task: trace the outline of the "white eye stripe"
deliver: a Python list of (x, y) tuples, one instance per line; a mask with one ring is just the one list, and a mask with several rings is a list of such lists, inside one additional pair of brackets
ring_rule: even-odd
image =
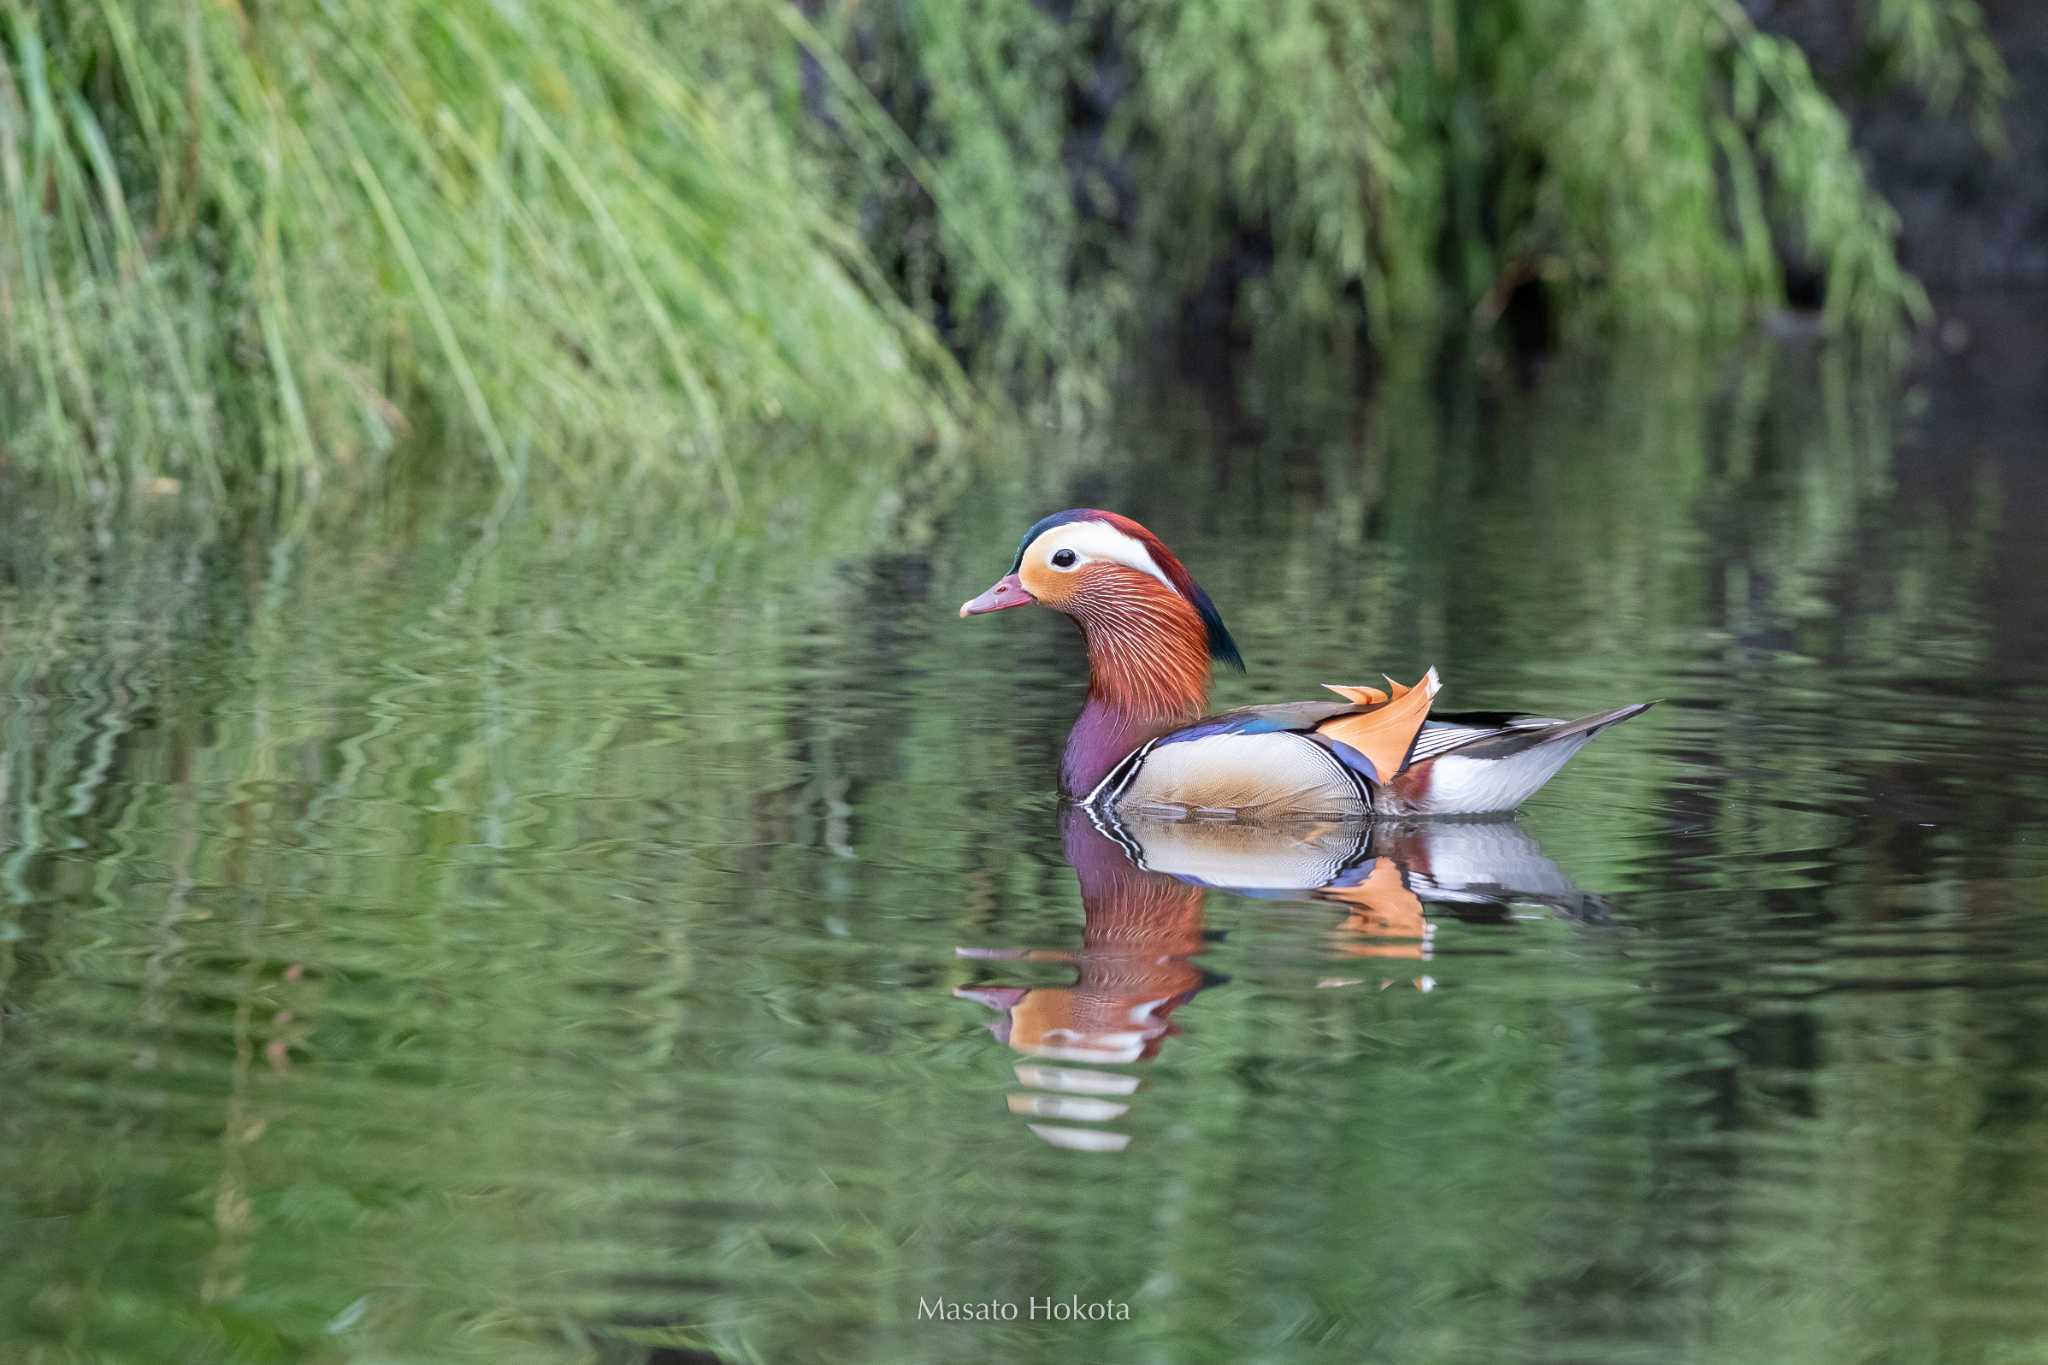
[(1096, 521), (1079, 521), (1049, 529), (1028, 548), (1027, 553), (1033, 557), (1042, 556), (1049, 565), (1052, 554), (1059, 548), (1071, 548), (1084, 560), (1091, 559), (1115, 563), (1147, 573), (1169, 588), (1178, 591), (1156, 563), (1143, 543), (1108, 524)]

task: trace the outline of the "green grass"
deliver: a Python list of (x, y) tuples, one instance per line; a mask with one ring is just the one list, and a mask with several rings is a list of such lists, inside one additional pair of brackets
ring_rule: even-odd
[(545, 0), (504, 7), (466, 0), (271, 6), (108, 2), (9, 8), (0, 129), (8, 243), (0, 248), (8, 459), (84, 482), (158, 474), (292, 489), (370, 463), (419, 433), (484, 458), (510, 479), (536, 471), (584, 479), (657, 468), (730, 485), (728, 428), (753, 422), (848, 423), (928, 435), (961, 400), (950, 362), (875, 276), (860, 245), (826, 210), (781, 129), (766, 86), (731, 77), (706, 82), (722, 51), (766, 50), (761, 5), (659, 39), (627, 4)]
[[(404, 451), (518, 480), (675, 482), (736, 504), (759, 433), (856, 432), (905, 445), (979, 426), (977, 394), (1071, 418), (1101, 410), (1160, 323), (1225, 278), (1217, 340), (1272, 353), (1427, 350), (1449, 335), (1492, 328), (1516, 288), (1540, 283), (1569, 337), (1734, 330), (1786, 300), (1783, 258), (1818, 272), (1834, 329), (1882, 341), (1925, 306), (1892, 250), (1897, 219), (1869, 188), (1842, 116), (1791, 44), (1757, 31), (1730, 0), (1361, 0), (1082, 1), (1065, 18), (1030, 0), (882, 4), (677, 0), (12, 0), (0, 9), (0, 466), (89, 490), (159, 483), (268, 498), (387, 482)], [(1866, 17), (1884, 72), (1993, 132), (2004, 75), (1973, 0), (1872, 0)]]

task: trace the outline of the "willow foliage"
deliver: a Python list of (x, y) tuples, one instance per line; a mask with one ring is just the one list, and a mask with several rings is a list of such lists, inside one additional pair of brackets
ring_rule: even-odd
[[(934, 176), (891, 207), (910, 216), (928, 192), (940, 210), (929, 236), (906, 231), (912, 280), (944, 280), (923, 304), (972, 342), (1016, 293), (1020, 267), (1035, 286), (1028, 316), (1057, 321), (1060, 346), (1118, 336), (1118, 320), (1142, 300), (1180, 301), (1231, 274), (1236, 324), (1254, 340), (1298, 331), (1325, 341), (1369, 321), (1375, 344), (1493, 321), (1517, 286), (1539, 283), (1572, 333), (1645, 325), (1694, 332), (1725, 329), (1787, 301), (1786, 265), (1821, 276), (1830, 324), (1881, 335), (1924, 304), (1893, 252), (1898, 219), (1868, 183), (1845, 120), (1793, 43), (1759, 30), (1731, 0), (1268, 0), (1079, 0), (1064, 9), (1021, 0), (877, 6), (845, 0), (821, 19), (933, 157)], [(1870, 0), (1865, 18), (1891, 78), (1920, 87), (1939, 111), (1965, 98), (1988, 135), (2005, 77), (1974, 0)], [(951, 239), (962, 224), (996, 243), (994, 273)]]

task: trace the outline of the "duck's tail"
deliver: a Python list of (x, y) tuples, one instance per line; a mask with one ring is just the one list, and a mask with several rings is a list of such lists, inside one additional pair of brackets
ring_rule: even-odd
[(1640, 714), (1656, 703), (1648, 701), (1570, 720), (1520, 715), (1450, 715), (1429, 721), (1418, 736), (1406, 767), (1383, 791), (1388, 814), (1445, 815), (1503, 814), (1514, 810), (1552, 778), (1574, 754), (1602, 730)]

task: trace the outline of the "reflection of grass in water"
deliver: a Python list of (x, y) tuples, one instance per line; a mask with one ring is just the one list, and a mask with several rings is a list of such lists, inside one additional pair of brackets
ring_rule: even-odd
[[(1124, 1166), (1078, 1180), (998, 1112), (1008, 1064), (946, 994), (955, 943), (1071, 944), (1078, 913), (1070, 875), (1028, 831), (1052, 827), (1041, 791), (1074, 691), (1037, 662), (1053, 622), (955, 623), (949, 604), (999, 570), (1017, 533), (1091, 459), (1154, 502), (1137, 515), (1216, 529), (1182, 543), (1260, 653), (1259, 686), (1314, 681), (1332, 637), (1364, 664), (1447, 646), (1493, 701), (1610, 701), (1670, 681), (1601, 587), (1629, 581), (1649, 629), (1699, 630), (1717, 610), (1695, 530), (1754, 510), (1727, 563), (1774, 585), (1750, 609), (1796, 621), (1885, 484), (1883, 441), (1841, 439), (1842, 405), (1716, 404), (1699, 386), (1622, 371), (1604, 393), (1522, 399), (1514, 449), (1490, 452), (1427, 400), (1403, 397), (1314, 454), (1342, 495), (1159, 492), (1190, 463), (1177, 432), (1137, 452), (1040, 450), (966, 490), (967, 467), (772, 451), (738, 537), (664, 506), (513, 508), (481, 544), (478, 521), (418, 519), (403, 504), (274, 552), (175, 526), (103, 549), (58, 525), (6, 536), (5, 659), (6, 1079), (9, 1214), (39, 1228), (0, 1290), (0, 1319), (146, 1357), (572, 1359), (588, 1321), (644, 1314), (635, 1336), (718, 1344), (739, 1358), (958, 1359), (962, 1341), (909, 1320), (919, 1288), (1130, 1298), (1129, 1345), (1185, 1356), (1478, 1356), (1577, 1323), (1588, 1349), (1653, 1324), (1785, 1358), (1844, 1358), (1894, 1324), (1869, 1302), (1785, 1293), (1823, 1273), (1878, 1287), (1988, 1203), (1982, 1163), (1920, 1167), (1912, 1142), (1824, 1166), (1798, 1187), (1760, 1175), (1731, 1209), (1708, 1114), (1745, 942), (1666, 967), (1655, 916), (1700, 911), (1682, 898), (1642, 908), (1614, 935), (1543, 924), (1505, 932), (1571, 936), (1556, 954), (1458, 958), (1453, 989), (1356, 1001), (1300, 987), (1328, 921), (1216, 897), (1213, 968), (1235, 978), (1177, 1016), (1192, 1035), (1162, 1055)], [(1966, 1151), (1973, 1109), (1917, 1072), (1878, 996), (1814, 1004), (1860, 1067), (1832, 1078), (1817, 1122), (1772, 1137), (1787, 1163), (1851, 1151), (1904, 1081), (1944, 1153)], [(1593, 891), (1634, 889), (1681, 761), (1624, 729), (1561, 781), (1598, 819), (1540, 821), (1558, 859)], [(1939, 529), (1862, 568), (1893, 627), (1849, 642), (1924, 637), (1954, 599), (1878, 589), (1958, 561)], [(1795, 799), (1823, 782), (1841, 747), (1793, 729), (1768, 780)], [(1916, 1039), (1951, 1051), (1977, 1027), (1964, 992), (1913, 1014)], [(1737, 850), (1772, 792), (1729, 788), (1718, 838)], [(1859, 855), (1826, 908), (1852, 921), (1886, 869)], [(1723, 479), (1731, 448), (1770, 422), (1753, 468), (1768, 497)], [(1867, 1215), (1914, 1175), (1925, 1192), (1881, 1238)], [(2038, 1157), (2000, 1150), (2012, 1188), (2039, 1189)], [(1019, 1355), (1089, 1339), (1015, 1329)], [(1743, 734), (1725, 727), (1682, 737), (1739, 756)], [(1594, 593), (1574, 608), (1551, 585), (1577, 573)], [(1345, 543), (1379, 507), (1386, 530)], [(1393, 577), (1361, 582), (1360, 554)]]
[[(247, 562), (256, 581), (236, 590), (242, 546), (138, 531), (122, 538), (96, 584), (90, 537), (11, 535), (26, 593), (5, 616), (7, 873), (13, 923), (35, 948), (9, 985), (30, 1016), (15, 1041), (35, 1050), (48, 1104), (140, 1110), (164, 1090), (168, 1112), (82, 1154), (64, 1133), (25, 1133), (20, 1196), (47, 1210), (84, 1207), (81, 1237), (42, 1242), (37, 1294), (5, 1304), (8, 1323), (82, 1321), (144, 1355), (169, 1340), (247, 1358), (298, 1359), (356, 1299), (366, 1300), (341, 1344), (452, 1358), (504, 1359), (506, 1323), (549, 1334), (555, 1272), (625, 1271), (600, 1238), (568, 1255), (538, 1240), (580, 1225), (574, 1183), (609, 1095), (577, 1088), (579, 1030), (615, 1028), (624, 988), (651, 1065), (669, 1055), (692, 959), (687, 924), (711, 900), (692, 880), (694, 848), (752, 843), (753, 789), (784, 790), (801, 778), (770, 706), (788, 667), (780, 651), (835, 585), (831, 564), (854, 564), (880, 541), (912, 550), (929, 532), (917, 494), (942, 501), (954, 468), (857, 457), (840, 468), (809, 450), (790, 453), (807, 476), (737, 537), (660, 506), (614, 508), (602, 523), (521, 509), (482, 547), (460, 517), (416, 529), (405, 512)], [(157, 1214), (110, 1254), (121, 1206)], [(180, 1265), (204, 1267), (189, 1310), (171, 1283)], [(579, 907), (615, 907), (622, 886), (642, 908), (588, 922)]]

